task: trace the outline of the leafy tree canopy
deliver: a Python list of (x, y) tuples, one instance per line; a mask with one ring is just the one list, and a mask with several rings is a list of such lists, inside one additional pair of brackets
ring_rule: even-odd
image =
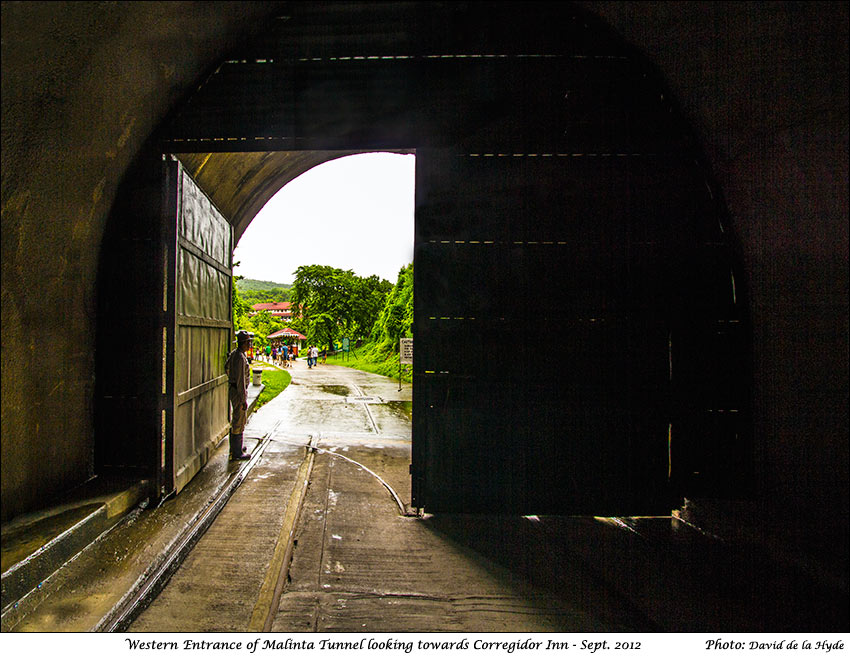
[(350, 270), (343, 270), (324, 265), (305, 265), (297, 268), (289, 299), (293, 304), (293, 314), (310, 341), (322, 344), (330, 344), (346, 336), (368, 337), (384, 303), (387, 294), (392, 288), (392, 284), (375, 276), (363, 278), (356, 275)]
[(401, 373), (402, 377), (409, 382), (413, 378), (409, 367), (399, 367), (399, 339), (403, 337), (412, 337), (413, 309), (413, 265), (409, 264), (400, 270), (397, 283), (386, 297), (386, 301), (373, 327), (372, 340), (357, 350), (355, 360), (358, 364), (352, 365), (350, 360), (339, 363), (390, 377), (396, 377)]
[(290, 300), (290, 291), (281, 289), (279, 290), (253, 291), (240, 291), (242, 298), (251, 306), (260, 303), (264, 303), (285, 302)]
[(234, 331), (247, 330), (254, 333), (254, 349), (262, 349), (269, 343), (265, 336), (284, 328), (286, 323), (267, 312), (261, 312), (251, 317), (251, 303), (245, 300), (239, 290), (239, 283), (242, 277), (234, 276), (234, 282), (232, 286), (233, 318)]
[[(311, 343), (326, 345), (337, 343), (345, 336), (357, 338), (373, 338), (375, 357), (382, 361), (397, 356), (399, 338), (412, 336), (413, 308), (413, 264), (408, 264), (399, 271), (398, 281), (393, 285), (377, 276), (361, 277), (348, 270), (343, 270), (324, 265), (307, 265), (299, 267), (295, 273), (295, 282), (286, 290), (282, 284), (275, 289), (244, 291), (244, 279), (234, 276), (233, 295), (233, 322), (236, 330), (244, 329), (255, 333), (255, 346), (262, 349), (266, 344), (266, 336), (288, 325), (306, 336)], [(293, 305), (293, 320), (287, 324), (265, 311), (251, 316), (251, 305), (261, 302), (273, 302), (288, 299)], [(288, 294), (288, 298), (282, 298), (274, 294)]]
[(402, 268), (399, 273), (398, 281), (387, 296), (386, 301), (375, 323), (375, 330), (378, 341), (378, 349), (387, 352), (398, 352), (399, 338), (412, 336), (413, 310), (413, 264), (411, 263)]

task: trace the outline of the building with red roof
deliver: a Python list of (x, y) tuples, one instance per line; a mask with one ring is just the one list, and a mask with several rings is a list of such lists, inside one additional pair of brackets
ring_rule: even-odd
[(291, 320), (291, 302), (273, 302), (271, 303), (258, 303), (251, 306), (252, 315), (265, 311), (277, 318), (287, 321)]
[(298, 348), (298, 350), (305, 348), (307, 338), (302, 334), (288, 327), (265, 336), (272, 345), (279, 345), (283, 343), (290, 344), (295, 344)]

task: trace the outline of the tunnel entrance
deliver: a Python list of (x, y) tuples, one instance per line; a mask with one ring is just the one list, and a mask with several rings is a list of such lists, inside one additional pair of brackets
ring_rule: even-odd
[[(259, 160), (248, 153), (150, 154), (137, 165), (116, 205), (102, 255), (97, 421), (96, 468), (99, 473), (133, 474), (149, 479), (157, 497), (179, 492), (206, 463), (229, 428), (229, 412), (224, 362), (233, 345), (232, 319), (234, 227), (223, 216), (234, 212), (227, 195), (239, 190), (241, 202), (259, 210), (258, 198), (268, 200), (280, 187), (316, 165), (354, 153), (315, 151), (261, 153)], [(206, 177), (207, 172), (236, 171), (259, 164), (271, 171), (286, 161), (285, 174), (272, 183), (259, 175), (260, 189), (251, 186), (242, 175), (234, 186)], [(295, 232), (293, 223), (292, 239), (287, 246), (290, 253), (299, 249), (298, 241), (314, 234), (302, 228)], [(119, 366), (124, 353), (132, 353), (129, 369)], [(240, 228), (243, 232), (252, 218), (251, 214)], [(328, 234), (320, 236), (326, 247)]]
[[(416, 184), (413, 457), (413, 504), (433, 512), (490, 512), (625, 515), (667, 513), (684, 496), (737, 496), (747, 491), (752, 463), (749, 402), (749, 327), (737, 256), (722, 196), (705, 163), (696, 137), (652, 65), (608, 28), (570, 4), (491, 5), (459, 4), (299, 5), (218, 67), (163, 125), (152, 153), (184, 153), (183, 164), (238, 236), (285, 177), (317, 152), (417, 151)], [(161, 327), (154, 321), (143, 329), (141, 351), (160, 364)], [(162, 266), (143, 271), (149, 290), (162, 289)], [(385, 35), (358, 31), (373, 23), (398, 27)], [(139, 441), (159, 439), (158, 414)], [(161, 293), (140, 297), (158, 317)], [(163, 166), (153, 156), (136, 187)], [(161, 198), (161, 186), (148, 185), (146, 198)], [(158, 390), (159, 371), (150, 373), (148, 386)], [(155, 243), (162, 243), (164, 227), (155, 229)], [(142, 404), (153, 417), (157, 401)], [(128, 317), (140, 311), (124, 302)]]

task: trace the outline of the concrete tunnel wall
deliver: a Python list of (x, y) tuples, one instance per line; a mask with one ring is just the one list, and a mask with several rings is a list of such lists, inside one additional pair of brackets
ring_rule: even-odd
[[(2, 520), (38, 506), (91, 475), (93, 456), (93, 414), (96, 278), (101, 238), (117, 188), (130, 162), (167, 114), (228, 51), (274, 14), (278, 7), (268, 3), (98, 2), (2, 3), (2, 423)], [(120, 426), (113, 438), (121, 441)]]
[[(791, 535), (813, 530), (824, 540), (841, 535), (846, 544), (848, 501), (847, 341), (848, 331), (848, 157), (848, 12), (846, 3), (708, 3), (580, 2), (608, 22), (658, 67), (699, 135), (727, 201), (745, 269), (754, 329), (754, 382), (757, 508), (768, 521), (780, 517), (779, 530)], [(2, 519), (36, 508), (89, 476), (92, 468), (95, 282), (101, 238), (115, 192), (131, 160), (163, 119), (233, 47), (281, 11), (284, 3), (2, 3), (2, 11)], [(829, 525), (816, 519), (825, 512), (833, 518)]]

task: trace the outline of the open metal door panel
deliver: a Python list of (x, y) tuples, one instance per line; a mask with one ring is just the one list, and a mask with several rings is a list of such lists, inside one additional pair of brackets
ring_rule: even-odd
[(179, 491), (208, 460), (212, 451), (229, 429), (227, 386), (224, 363), (231, 344), (232, 227), (177, 161), (168, 161), (166, 205), (171, 207), (166, 213), (170, 263), (173, 276), (167, 282), (171, 324), (165, 333), (168, 404), (164, 422), (166, 435), (164, 450), (166, 473), (164, 483), (169, 490)]

